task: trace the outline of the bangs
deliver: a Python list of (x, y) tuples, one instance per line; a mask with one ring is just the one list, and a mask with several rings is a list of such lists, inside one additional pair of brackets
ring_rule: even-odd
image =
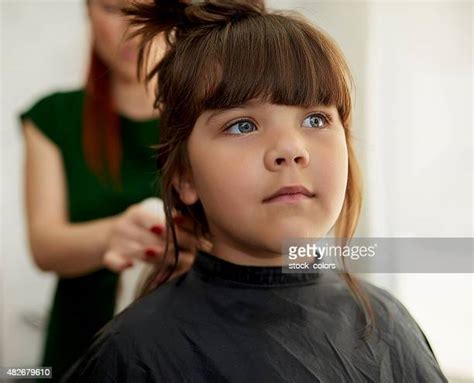
[(186, 59), (176, 61), (197, 63), (192, 73), (181, 77), (182, 84), (174, 89), (186, 89), (187, 93), (182, 95), (181, 101), (197, 107), (197, 113), (212, 109), (225, 109), (242, 105), (253, 99), (259, 99), (276, 104), (309, 107), (315, 105), (335, 105), (344, 125), (350, 115), (351, 105), (351, 75), (343, 56), (332, 39), (321, 31), (303, 21), (286, 15), (267, 14), (263, 16), (248, 17), (222, 27), (197, 31), (187, 39), (188, 43), (177, 50), (176, 55)]

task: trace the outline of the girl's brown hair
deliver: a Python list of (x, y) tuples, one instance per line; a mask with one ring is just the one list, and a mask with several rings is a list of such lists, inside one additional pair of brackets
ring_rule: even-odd
[[(157, 84), (155, 106), (161, 113), (161, 143), (156, 146), (162, 185), (162, 198), (164, 202), (167, 227), (172, 236), (176, 266), (179, 253), (172, 213), (172, 208), (193, 219), (196, 236), (209, 237), (209, 230), (204, 211), (200, 201), (191, 206), (184, 205), (172, 185), (173, 176), (183, 174), (190, 166), (186, 148), (188, 139), (198, 116), (206, 110), (231, 108), (255, 98), (278, 104), (308, 107), (315, 104), (336, 105), (345, 132), (349, 162), (348, 182), (343, 207), (335, 226), (335, 233), (337, 238), (351, 238), (355, 231), (362, 203), (361, 176), (355, 156), (351, 126), (352, 107), (351, 92), (353, 80), (343, 55), (331, 37), (295, 13), (267, 12), (262, 1), (240, 0), (209, 0), (190, 4), (177, 1), (156, 0), (152, 3), (135, 3), (123, 11), (130, 18), (132, 26), (139, 27), (130, 36), (141, 36), (139, 56), (138, 76), (142, 77), (148, 67), (155, 38), (162, 32), (168, 43), (168, 49), (163, 59), (145, 74), (146, 81), (156, 80)], [(375, 319), (370, 301), (361, 286), (344, 266), (343, 277), (363, 311), (366, 323), (364, 337), (372, 331)], [(145, 282), (142, 296), (168, 280), (174, 269), (157, 268)]]

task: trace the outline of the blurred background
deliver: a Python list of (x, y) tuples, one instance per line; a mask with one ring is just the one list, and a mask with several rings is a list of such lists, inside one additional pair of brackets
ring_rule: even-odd
[[(332, 35), (340, 45), (350, 64), (356, 83), (354, 125), (356, 147), (364, 176), (365, 198), (361, 219), (356, 235), (362, 237), (473, 237), (473, 157), (472, 119), (473, 59), (472, 2), (382, 2), (278, 1), (267, 1), (269, 8), (298, 10)], [(84, 79), (88, 57), (88, 29), (84, 3), (80, 0), (1, 0), (1, 92), (0, 96), (1, 148), (0, 346), (0, 366), (37, 366), (56, 276), (38, 271), (31, 260), (27, 243), (23, 191), (23, 142), (17, 114), (45, 93), (78, 88)], [(367, 279), (389, 290), (402, 301), (426, 333), (443, 370), (452, 382), (474, 382), (473, 361), (473, 295), (474, 287), (472, 274), (368, 274)]]

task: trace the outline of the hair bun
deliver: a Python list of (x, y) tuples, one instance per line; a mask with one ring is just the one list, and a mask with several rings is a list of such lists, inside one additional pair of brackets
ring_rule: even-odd
[(186, 17), (190, 23), (194, 25), (215, 24), (224, 24), (237, 21), (242, 18), (261, 15), (265, 12), (264, 2), (260, 0), (203, 0), (199, 1), (194, 1), (192, 6), (186, 8), (185, 11)]
[[(194, 28), (213, 27), (237, 21), (243, 18), (265, 14), (264, 0), (204, 0), (191, 2), (187, 0), (156, 0), (152, 1), (134, 0), (129, 5), (122, 9), (123, 14), (128, 17), (130, 25), (138, 28), (129, 34), (128, 39), (139, 35), (141, 39), (137, 69), (137, 77), (141, 78), (147, 62), (152, 42), (160, 33), (164, 33), (165, 38), (169, 46), (173, 46), (175, 42)], [(147, 80), (153, 76), (154, 70), (146, 76)]]
[(129, 17), (131, 24), (141, 27), (145, 31), (157, 30), (164, 31), (178, 27), (186, 22), (184, 9), (190, 5), (186, 3), (174, 0), (154, 0), (154, 2), (147, 2), (149, 3), (135, 1), (123, 9), (124, 14)]

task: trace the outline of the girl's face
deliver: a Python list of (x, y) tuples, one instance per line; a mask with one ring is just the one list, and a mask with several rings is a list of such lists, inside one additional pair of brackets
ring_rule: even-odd
[[(281, 246), (284, 239), (307, 237), (316, 238), (325, 236), (335, 223), (343, 206), (348, 174), (348, 157), (344, 130), (335, 106), (316, 106), (309, 108), (271, 104), (253, 100), (247, 104), (234, 109), (204, 111), (197, 120), (188, 142), (188, 150), (192, 173), (181, 179), (180, 196), (184, 203), (192, 204), (199, 199), (203, 205), (213, 239), (213, 253), (226, 259), (237, 262), (244, 260), (248, 264), (281, 264)], [(270, 196), (285, 186), (301, 186), (306, 188), (311, 196), (299, 195), (268, 200)]]
[(126, 6), (129, 0), (88, 0), (88, 6), (89, 16), (91, 24), (94, 42), (94, 47), (98, 55), (111, 70), (113, 74), (123, 79), (130, 81), (136, 81), (137, 50), (138, 42), (137, 38), (126, 41), (125, 36), (127, 25), (127, 21), (120, 11), (121, 7)]

